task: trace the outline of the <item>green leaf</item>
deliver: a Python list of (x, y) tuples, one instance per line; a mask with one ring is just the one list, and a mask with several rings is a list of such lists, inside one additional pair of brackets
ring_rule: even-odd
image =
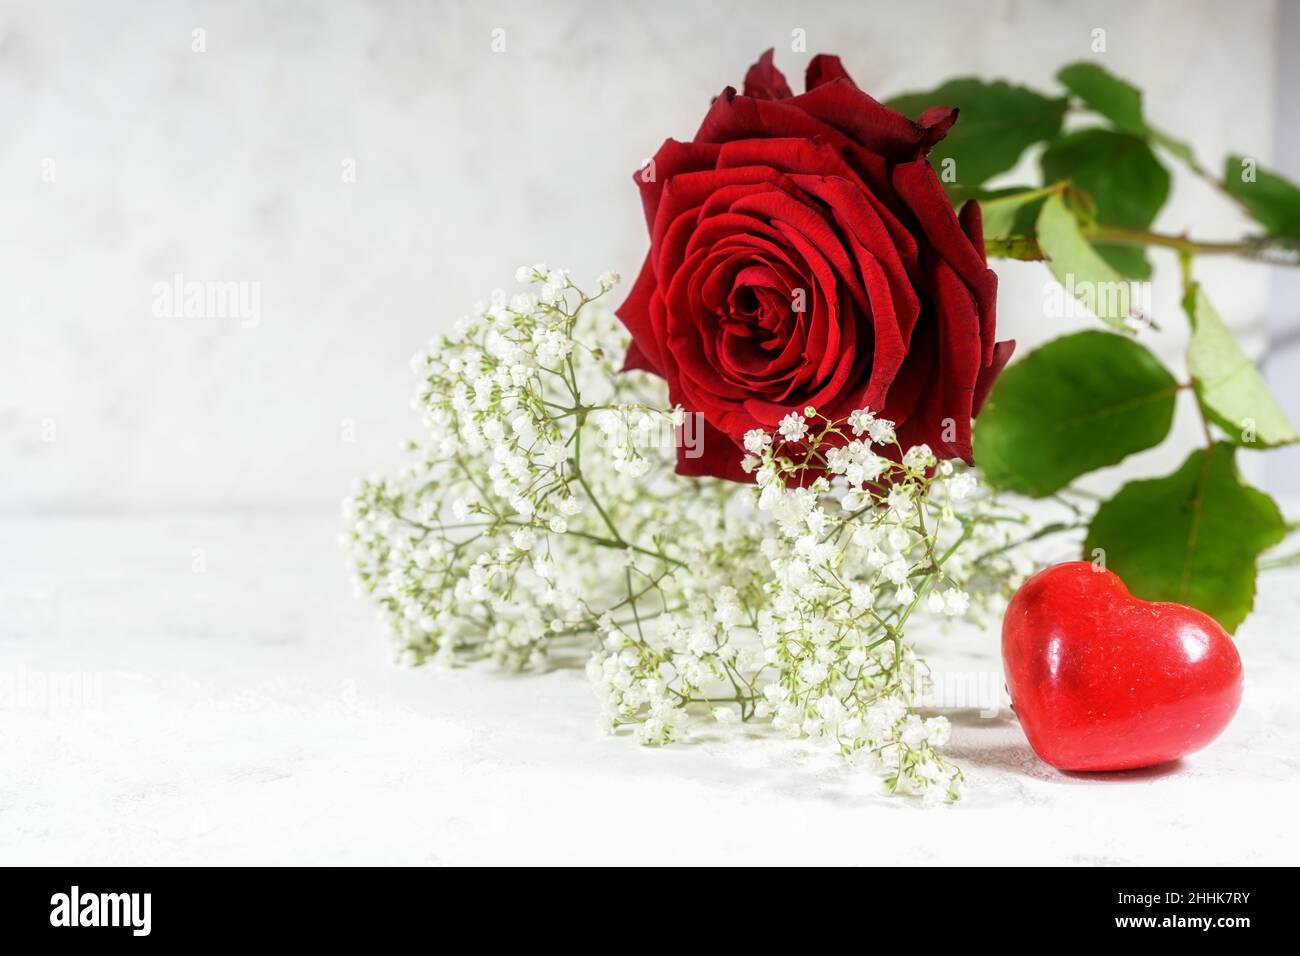
[(1128, 331), (1127, 320), (1139, 318), (1133, 288), (1097, 251), (1083, 236), (1074, 217), (1058, 196), (1052, 196), (1044, 202), (1036, 224), (1039, 248), (1047, 260), (1048, 267), (1060, 283), (1090, 311), (1118, 331)]
[(1258, 165), (1254, 160), (1237, 156), (1229, 156), (1225, 164), (1224, 185), (1228, 193), (1240, 201), (1257, 221), (1273, 235), (1300, 238), (1300, 188), (1284, 178)]
[[(1098, 223), (1134, 229), (1148, 228), (1168, 198), (1171, 182), (1169, 174), (1156, 158), (1147, 142), (1142, 137), (1101, 128), (1090, 128), (1067, 134), (1051, 144), (1041, 158), (1044, 180), (1051, 182), (1069, 180), (1091, 196), (1095, 203), (1095, 216)], [(1143, 250), (1137, 247), (1098, 244), (1097, 249), (1117, 271), (1138, 278), (1148, 278), (1152, 272)]]
[(997, 174), (1012, 168), (1028, 146), (1057, 136), (1067, 103), (1067, 99), (1047, 97), (1028, 89), (1000, 81), (989, 82), (974, 78), (957, 78), (931, 91), (903, 94), (888, 101), (888, 105), (915, 120), (929, 107), (940, 106), (958, 107), (959, 118), (948, 134), (931, 152), (931, 160), (942, 173), (945, 159), (955, 159), (956, 181), (964, 186), (977, 186)]
[(1055, 492), (1081, 475), (1119, 462), (1126, 456), (1158, 445), (1170, 431), (1178, 383), (1147, 348), (1126, 337), (1100, 331), (1085, 331), (1053, 340), (1006, 369), (999, 377), (974, 427), (974, 455), (989, 483), (996, 487), (1041, 498)]
[(1058, 80), (1093, 110), (1109, 119), (1118, 129), (1142, 136), (1146, 131), (1142, 107), (1142, 95), (1138, 88), (1091, 62), (1080, 62), (1065, 67), (1057, 75)]
[(986, 254), (989, 258), (997, 258), (1036, 262), (1044, 260), (1044, 256), (1035, 237), (1018, 236), (1005, 238), (986, 238), (984, 245)]
[(1300, 439), (1285, 412), (1274, 398), (1260, 373), (1243, 351), (1198, 285), (1192, 284), (1182, 302), (1194, 328), (1187, 355), (1188, 369), (1193, 379), (1197, 397), (1206, 413), (1239, 444), (1267, 447), (1289, 444)]
[(1113, 243), (1095, 243), (1094, 247), (1099, 255), (1121, 275), (1137, 280), (1149, 280), (1153, 273), (1153, 268), (1143, 247)]
[(1173, 137), (1153, 127), (1148, 127), (1148, 134), (1151, 141), (1160, 146), (1180, 160), (1199, 175), (1204, 172), (1196, 158), (1189, 144)]
[(1144, 117), (1141, 90), (1092, 62), (1082, 62), (1067, 66), (1058, 73), (1058, 80), (1095, 112), (1107, 118), (1118, 130), (1146, 138), (1149, 142), (1160, 146), (1198, 172), (1200, 167), (1189, 145), (1151, 125)]
[[(1096, 128), (1070, 133), (1052, 143), (1042, 155), (1043, 176), (1049, 183), (1068, 179), (1090, 196), (1096, 204), (1096, 220), (1102, 224), (1130, 229), (1147, 229), (1169, 197), (1170, 175), (1145, 140), (1135, 135)], [(1118, 272), (1132, 278), (1151, 278), (1151, 264), (1143, 247), (1097, 243), (1097, 252)]]
[(1049, 193), (1043, 189), (1027, 187), (1018, 187), (1010, 189), (983, 192), (967, 198), (976, 198), (980, 206), (985, 239), (1002, 239), (1018, 236), (1034, 236), (1035, 223), (1043, 201)]
[(1144, 138), (1101, 128), (1089, 128), (1070, 133), (1053, 142), (1043, 154), (1041, 161), (1045, 181), (1069, 180), (1091, 195), (1095, 202), (1097, 220), (1105, 224), (1140, 229), (1149, 227), (1170, 194), (1170, 175), (1154, 156)]
[(1174, 474), (1162, 478), (1130, 482), (1097, 510), (1085, 540), (1084, 557), (1092, 559), (1101, 548), (1106, 566), (1123, 579), (1133, 594), (1142, 599), (1190, 604), (1216, 618), (1228, 631), (1233, 632), (1253, 607), (1258, 555), (1284, 538), (1287, 527), (1275, 503), (1266, 495), (1243, 484), (1235, 466), (1233, 445), (1219, 442), (1210, 449), (1196, 450)]

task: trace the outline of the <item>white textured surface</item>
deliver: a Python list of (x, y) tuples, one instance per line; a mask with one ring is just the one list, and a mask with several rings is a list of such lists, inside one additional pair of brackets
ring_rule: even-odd
[[(832, 3), (457, 3), (59, 2), (11, 0), (0, 9), (0, 478), (2, 511), (297, 509), (330, 514), (351, 477), (395, 460), (397, 440), (415, 435), (406, 358), (521, 262), (541, 256), (585, 274), (635, 271), (645, 247), (631, 171), (666, 137), (690, 135), (711, 97), (769, 45), (795, 83), (809, 54), (836, 51), (866, 90), (885, 96), (968, 72), (1046, 86), (1060, 64), (1087, 57), (1093, 28), (1108, 30), (1107, 64), (1145, 87), (1149, 112), (1215, 168), (1229, 148), (1268, 159), (1273, 129), (1275, 3), (1156, 2)], [(654, 752), (603, 734), (582, 672), (566, 667), (538, 677), (400, 669), (368, 608), (350, 598), (331, 518), (7, 518), (0, 521), (0, 855), (3, 863), (475, 862), (1294, 862), (1298, 839), (1287, 822), (1300, 798), (1300, 655), (1292, 640), (1300, 575), (1267, 577), (1259, 614), (1241, 630), (1249, 684), (1244, 709), (1221, 742), (1175, 768), (1105, 780), (1064, 777), (1036, 762), (1010, 718), (954, 712), (954, 747), (973, 784), (963, 806), (932, 811), (872, 794), (872, 779), (818, 750), (744, 729), (707, 728), (696, 743)], [(158, 319), (151, 314), (152, 286), (182, 272), (188, 279), (260, 282), (262, 314), (256, 329), (227, 320)], [(1041, 317), (1044, 270), (1002, 266), (1001, 327), (1026, 347), (1070, 327)], [(1201, 277), (1233, 325), (1258, 328), (1267, 289), (1262, 269), (1208, 262)], [(1185, 181), (1158, 226), (1213, 237), (1236, 235), (1246, 225), (1204, 187)], [(983, 672), (997, 682), (995, 634), (932, 642), (939, 672)], [(1159, 350), (1176, 356), (1181, 326), (1169, 262), (1158, 259)], [(1167, 472), (1179, 455), (1169, 446), (1125, 462), (1126, 473)], [(80, 698), (52, 701), (40, 685), (79, 677)], [(807, 53), (788, 52), (794, 28), (807, 30)], [(506, 29), (506, 53), (490, 51), (494, 28)], [(194, 29), (205, 29), (206, 53), (191, 51)], [(358, 181), (343, 182), (340, 164), (352, 159)]]
[[(951, 863), (1208, 864), (1295, 863), (1300, 844), (1293, 822), (1300, 795), (1300, 652), (1294, 636), (1300, 574), (1266, 574), (1258, 612), (1238, 634), (1248, 680), (1243, 710), (1219, 742), (1172, 767), (1111, 777), (1071, 777), (1037, 762), (1008, 713), (985, 720), (973, 710), (955, 710), (952, 752), (971, 777), (970, 797), (957, 807), (933, 809), (873, 793), (872, 778), (818, 749), (750, 730), (706, 726), (697, 742), (654, 751), (597, 729), (595, 701), (579, 668), (561, 668), (541, 676), (510, 676), (482, 667), (449, 672), (398, 667), (366, 606), (350, 598), (332, 523), (301, 518), (148, 518), (8, 519), (0, 526), (0, 829), (0, 861), (11, 864), (354, 863), (850, 863), (870, 865)], [(996, 634), (927, 641), (936, 671), (998, 670)], [(52, 707), (31, 689), (42, 676), (86, 674), (92, 694)], [(194, 574), (195, 549), (201, 549), (205, 572)]]
[[(1090, 57), (1093, 29), (1106, 29), (1107, 50), (1099, 61), (1141, 84), (1151, 117), (1192, 143), (1205, 164), (1216, 170), (1229, 149), (1269, 159), (1273, 136), (1275, 4), (1267, 0), (1118, 0), (958, 3), (947, 0), (706, 3), (694, 0), (551, 2), (189, 2), (5, 0), (0, 18), (0, 439), (4, 511), (332, 508), (352, 476), (394, 461), (397, 442), (412, 435), (406, 360), (525, 261), (541, 257), (590, 277), (611, 267), (633, 277), (647, 243), (631, 172), (667, 137), (692, 135), (711, 99), (769, 45), (797, 87), (809, 55), (836, 51), (865, 89), (882, 97), (971, 73), (1048, 87), (1061, 64)], [(261, 321), (254, 329), (228, 319), (165, 319), (151, 315), (152, 287), (180, 273), (192, 280), (261, 282)], [(1047, 271), (1038, 265), (1002, 265), (1001, 329), (1027, 347), (1086, 323), (1045, 319), (1041, 310)], [(1233, 326), (1259, 331), (1268, 300), (1265, 269), (1219, 261), (1201, 270), (1208, 291)], [(1239, 234), (1248, 224), (1206, 186), (1183, 177), (1158, 226), (1219, 239)], [(1173, 359), (1184, 335), (1174, 261), (1158, 253), (1157, 348)], [(1136, 457), (1121, 467), (1128, 474), (1168, 472), (1177, 448)], [(1183, 409), (1172, 445), (1196, 439), (1196, 418)], [(807, 52), (790, 52), (794, 29), (806, 30)], [(491, 52), (492, 30), (505, 29), (505, 52)], [(194, 29), (205, 29), (206, 53), (192, 52)], [(1033, 157), (1009, 181), (1026, 182), (1035, 171)], [(341, 178), (345, 159), (355, 159), (356, 183)]]

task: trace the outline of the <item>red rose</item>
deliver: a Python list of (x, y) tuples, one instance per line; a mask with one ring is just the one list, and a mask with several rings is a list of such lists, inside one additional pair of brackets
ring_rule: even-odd
[(741, 467), (743, 434), (755, 428), (772, 431), (784, 416), (810, 406), (836, 420), (863, 406), (895, 422), (902, 447), (926, 442), (940, 458), (971, 459), (970, 424), (1015, 343), (995, 343), (996, 276), (986, 266), (978, 205), (970, 202), (956, 216), (926, 155), (957, 118), (956, 109), (931, 109), (916, 123), (877, 102), (854, 85), (835, 56), (819, 55), (807, 67), (807, 93), (793, 97), (769, 50), (746, 75), (743, 96), (729, 87), (717, 98), (692, 142), (667, 141), (637, 176), (652, 244), (639, 278), (618, 314), (633, 336), (624, 367), (654, 371), (668, 381), (670, 400), (705, 419), (702, 448), (679, 449), (678, 473), (751, 481)]

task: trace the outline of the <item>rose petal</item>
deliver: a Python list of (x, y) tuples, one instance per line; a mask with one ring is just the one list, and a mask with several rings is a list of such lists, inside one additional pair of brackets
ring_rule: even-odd
[(972, 412), (975, 416), (980, 412), (996, 379), (1012, 356), (1016, 344), (1015, 340), (1005, 340), (994, 345), (991, 361), (982, 368), (976, 383), (973, 395)]
[(941, 186), (933, 168), (925, 158), (920, 159), (894, 167), (892, 178), (899, 195), (912, 211), (922, 233), (965, 282), (978, 293), (987, 293), (997, 282), (987, 267), (982, 248), (978, 252), (962, 228)]
[(844, 77), (829, 81), (780, 105), (800, 109), (838, 130), (863, 148), (898, 162), (914, 159), (932, 144), (930, 133), (900, 113), (880, 103), (857, 87), (851, 80)]
[(734, 442), (721, 431), (704, 420), (702, 430), (693, 424), (694, 434), (689, 436), (697, 446), (693, 449), (686, 447), (686, 440), (679, 442), (676, 472), (680, 475), (695, 477), (715, 477), (742, 483), (753, 483), (756, 476), (745, 473), (741, 463), (746, 453), (741, 446)]
[(644, 165), (633, 174), (634, 181), (639, 187), (647, 226), (653, 228), (664, 185), (683, 172), (712, 169), (716, 161), (718, 146), (714, 144), (693, 142), (685, 143), (670, 139), (664, 142), (653, 157), (651, 163)]
[(656, 337), (650, 315), (650, 300), (656, 288), (656, 282), (649, 255), (646, 260), (626, 300), (615, 312), (633, 338), (625, 360), (624, 369), (644, 369), (663, 375), (664, 364), (659, 344), (662, 340)]
[(746, 74), (743, 88), (745, 96), (766, 99), (775, 99), (788, 98), (793, 95), (783, 74), (773, 63), (774, 49), (770, 48), (749, 69)]
[(805, 79), (805, 90), (811, 91), (827, 83), (838, 79), (842, 79), (853, 82), (838, 56), (823, 54), (818, 54), (813, 57), (806, 70)]
[(922, 141), (927, 150), (942, 139), (958, 118), (959, 112), (957, 108), (951, 107), (930, 107), (924, 111), (918, 119), (917, 124), (923, 131)]
[[(989, 280), (988, 284), (975, 289), (980, 311), (981, 325), (981, 335), (983, 346), (983, 363), (987, 366), (992, 362), (996, 327), (996, 300), (997, 274), (987, 269)], [(978, 202), (970, 199), (962, 208), (959, 214), (959, 223), (982, 260), (987, 263), (982, 230), (982, 213)]]

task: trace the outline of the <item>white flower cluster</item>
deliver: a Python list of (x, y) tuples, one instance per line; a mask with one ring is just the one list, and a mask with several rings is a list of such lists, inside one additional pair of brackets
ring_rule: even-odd
[(892, 423), (863, 408), (837, 423), (809, 408), (783, 419), (774, 433), (755, 431), (744, 436), (744, 463), (756, 485), (676, 476), (673, 436), (683, 423), (682, 409), (668, 409), (662, 383), (648, 375), (618, 372), (627, 337), (599, 301), (616, 279), (603, 277), (597, 294), (586, 294), (562, 271), (540, 265), (521, 268), (517, 277), (533, 289), (510, 298), (499, 292), (413, 362), (422, 379), (416, 401), (430, 435), (401, 473), (362, 482), (344, 506), (355, 578), (416, 661), (493, 658), (511, 667), (540, 666), (555, 646), (592, 648), (587, 671), (612, 727), (631, 727), (646, 744), (665, 744), (688, 733), (691, 721), (710, 714), (718, 721), (765, 721), (782, 733), (826, 740), (846, 756), (879, 767), (890, 790), (955, 799), (963, 777), (939, 753), (950, 731), (945, 718), (913, 713), (927, 671), (903, 635), (916, 610), (947, 617), (967, 615), (1005, 594), (1025, 570), (1009, 551), (1008, 515), (977, 489), (971, 471), (937, 460), (928, 447), (899, 448)]

